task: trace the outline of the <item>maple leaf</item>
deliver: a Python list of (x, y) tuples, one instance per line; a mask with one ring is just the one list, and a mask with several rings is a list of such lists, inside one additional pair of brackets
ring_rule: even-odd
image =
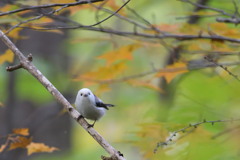
[(18, 137), (10, 138), (12, 142), (11, 143), (9, 149), (10, 150), (12, 150), (18, 148), (25, 148), (31, 143), (32, 139), (33, 138), (29, 138), (17, 136)]
[(0, 55), (0, 65), (7, 61), (8, 62), (12, 63), (14, 59), (14, 55), (10, 49), (6, 50), (6, 52), (4, 54)]
[(177, 62), (171, 65), (169, 65), (165, 68), (159, 71), (155, 76), (158, 77), (165, 77), (167, 81), (167, 83), (169, 83), (178, 75), (182, 74), (186, 72), (188, 72), (187, 66), (186, 63)]
[(60, 149), (57, 148), (55, 147), (50, 147), (46, 145), (43, 143), (38, 143), (32, 142), (27, 146), (28, 154), (29, 155), (30, 155), (34, 153), (43, 152), (52, 152)]
[(29, 134), (29, 129), (27, 128), (20, 128), (16, 129), (13, 129), (13, 133), (16, 134), (23, 135), (24, 136), (28, 136)]
[(130, 45), (124, 46), (115, 50), (105, 53), (102, 55), (97, 57), (100, 59), (105, 59), (107, 61), (107, 65), (110, 65), (115, 62), (119, 60), (132, 60), (132, 55), (133, 51), (140, 47), (140, 45), (138, 44), (132, 44)]

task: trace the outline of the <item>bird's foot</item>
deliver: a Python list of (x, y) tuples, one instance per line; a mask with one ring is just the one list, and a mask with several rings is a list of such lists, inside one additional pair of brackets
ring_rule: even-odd
[(92, 128), (91, 127), (93, 128), (95, 124), (96, 121), (95, 120), (93, 124), (88, 124), (88, 128)]

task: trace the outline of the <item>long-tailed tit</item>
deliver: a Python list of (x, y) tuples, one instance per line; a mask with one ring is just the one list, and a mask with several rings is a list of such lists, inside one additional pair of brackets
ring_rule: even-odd
[(87, 88), (82, 88), (84, 89), (79, 90), (76, 98), (75, 105), (77, 109), (83, 117), (94, 121), (94, 123), (88, 127), (93, 127), (96, 121), (99, 120), (105, 113), (107, 109), (108, 111), (108, 107), (112, 107), (115, 106), (111, 104), (107, 104), (103, 103), (103, 101), (91, 92), (91, 90)]

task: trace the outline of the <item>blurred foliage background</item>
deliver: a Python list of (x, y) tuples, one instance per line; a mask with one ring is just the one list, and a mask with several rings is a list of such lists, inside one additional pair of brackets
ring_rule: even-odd
[[(163, 142), (167, 140), (171, 133), (194, 123), (206, 120), (216, 120), (237, 119), (239, 115), (239, 103), (240, 85), (239, 80), (228, 74), (222, 67), (199, 67), (202, 69), (195, 69), (189, 68), (190, 64), (200, 65), (206, 63), (203, 58), (209, 51), (230, 52), (234, 54), (216, 59), (216, 63), (229, 62), (238, 62), (239, 43), (229, 44), (221, 41), (205, 40), (178, 41), (174, 39), (165, 41), (170, 48), (181, 51), (181, 57), (172, 63), (168, 63), (170, 54), (161, 41), (152, 43), (141, 38), (135, 39), (124, 36), (117, 36), (105, 33), (81, 30), (42, 31), (23, 29), (15, 34), (22, 37), (15, 40), (16, 45), (26, 55), (30, 53), (33, 55), (33, 62), (38, 68), (73, 105), (78, 90), (84, 87), (89, 88), (106, 102), (116, 104), (116, 108), (111, 108), (107, 113), (94, 127), (100, 134), (116, 148), (122, 152), (127, 159), (140, 160), (144, 159), (155, 160), (161, 159), (172, 160), (192, 159), (196, 160), (209, 159), (239, 159), (239, 121), (234, 121), (230, 123), (206, 123), (185, 132), (179, 132), (169, 144), (158, 148), (157, 153), (153, 152), (159, 142)], [(6, 150), (0, 154), (0, 159), (58, 160), (63, 159), (75, 160), (84, 159), (100, 159), (100, 155), (106, 155), (105, 151), (74, 121), (72, 120), (60, 105), (56, 103), (51, 94), (29, 74), (22, 69), (12, 72), (6, 72), (5, 67), (12, 64), (18, 64), (16, 57), (13, 63), (4, 63), (0, 65), (0, 145), (5, 143), (5, 137), (11, 133), (13, 128), (28, 128), (34, 142), (40, 142), (60, 149), (51, 153), (36, 153), (28, 156), (25, 148), (19, 148), (12, 150)], [(128, 5), (152, 24), (157, 25), (172, 33), (187, 33), (194, 34), (207, 28), (216, 34), (221, 34), (239, 39), (238, 26), (225, 24), (219, 24), (215, 22), (215, 17), (209, 16), (209, 11), (201, 12), (202, 16), (197, 23), (189, 27), (186, 23), (194, 8), (187, 3), (174, 0), (132, 0)], [(73, 20), (78, 21), (82, 24), (89, 25), (96, 22), (96, 10), (86, 7), (77, 11), (73, 10), (74, 14), (65, 13)], [(132, 30), (132, 26), (125, 22), (120, 21), (113, 17), (101, 24), (128, 31)], [(234, 6), (232, 1), (224, 0), (217, 1), (209, 0), (207, 5), (234, 12)], [(154, 70), (171, 68), (175, 69), (184, 68), (181, 72), (170, 72), (158, 74)], [(227, 68), (235, 75), (239, 75), (239, 65), (234, 65)], [(5, 23), (15, 18), (0, 19), (1, 29), (5, 27)], [(133, 19), (138, 19), (125, 10), (119, 13)], [(6, 46), (1, 42), (1, 53), (5, 54)], [(135, 77), (134, 76), (150, 71), (154, 73)], [(30, 1), (16, 1), (23, 4), (36, 2)], [(119, 8), (123, 1), (114, 1)], [(190, 51), (199, 51), (200, 54), (189, 54)], [(42, 1), (42, 3), (53, 3), (53, 1)], [(234, 34), (223, 32), (232, 30)], [(103, 12), (99, 18), (106, 17)], [(6, 9), (4, 2), (1, 9)]]

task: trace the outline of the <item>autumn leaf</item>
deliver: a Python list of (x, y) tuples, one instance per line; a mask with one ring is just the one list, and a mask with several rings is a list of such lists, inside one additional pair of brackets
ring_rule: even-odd
[(46, 145), (43, 143), (38, 143), (32, 142), (27, 146), (28, 154), (29, 155), (30, 155), (34, 153), (43, 152), (52, 152), (60, 149), (57, 148), (55, 147), (50, 147)]
[(166, 32), (177, 33), (177, 31), (178, 31), (180, 26), (178, 25), (180, 24), (162, 24), (158, 25), (152, 25), (162, 31)]
[(80, 75), (74, 79), (72, 80), (76, 81), (80, 81), (85, 80), (85, 85), (89, 86), (97, 82), (103, 81), (107, 81), (117, 77), (118, 76), (124, 72), (127, 68), (125, 62), (119, 62), (119, 63), (111, 65), (112, 66), (107, 66), (99, 67), (97, 70), (85, 73)]
[(160, 88), (154, 85), (149, 82), (141, 81), (133, 80), (129, 80), (126, 82), (133, 86), (142, 87), (144, 87), (156, 90), (157, 91), (163, 93), (164, 91)]
[(115, 62), (121, 60), (132, 60), (133, 57), (132, 56), (133, 51), (134, 51), (141, 46), (138, 44), (133, 44), (125, 46), (124, 46), (116, 50), (111, 51), (103, 54), (103, 55), (97, 57), (100, 59), (105, 59), (107, 61), (107, 65), (110, 65)]
[(179, 62), (175, 63), (171, 65), (169, 65), (165, 68), (159, 71), (155, 76), (158, 77), (165, 77), (168, 83), (169, 83), (177, 76), (186, 72), (188, 72), (187, 65), (184, 63)]
[(21, 28), (16, 28), (14, 29), (7, 34), (7, 36), (12, 38), (15, 39), (26, 39), (26, 37), (22, 36), (20, 36), (20, 31), (23, 29)]
[(20, 128), (16, 129), (13, 129), (13, 133), (16, 134), (23, 135), (24, 136), (28, 136), (29, 134), (29, 129), (27, 128)]
[(18, 137), (11, 138), (12, 141), (10, 145), (9, 150), (12, 150), (18, 148), (25, 148), (31, 143), (32, 139), (33, 138), (29, 138), (17, 136)]
[(10, 49), (8, 49), (4, 54), (0, 55), (0, 65), (4, 63), (4, 62), (8, 62), (12, 63), (14, 59), (14, 55)]
[(111, 90), (109, 87), (109, 85), (105, 84), (101, 84), (99, 85), (98, 86), (98, 87), (95, 92), (97, 96), (98, 95), (103, 94), (105, 92), (107, 92)]

